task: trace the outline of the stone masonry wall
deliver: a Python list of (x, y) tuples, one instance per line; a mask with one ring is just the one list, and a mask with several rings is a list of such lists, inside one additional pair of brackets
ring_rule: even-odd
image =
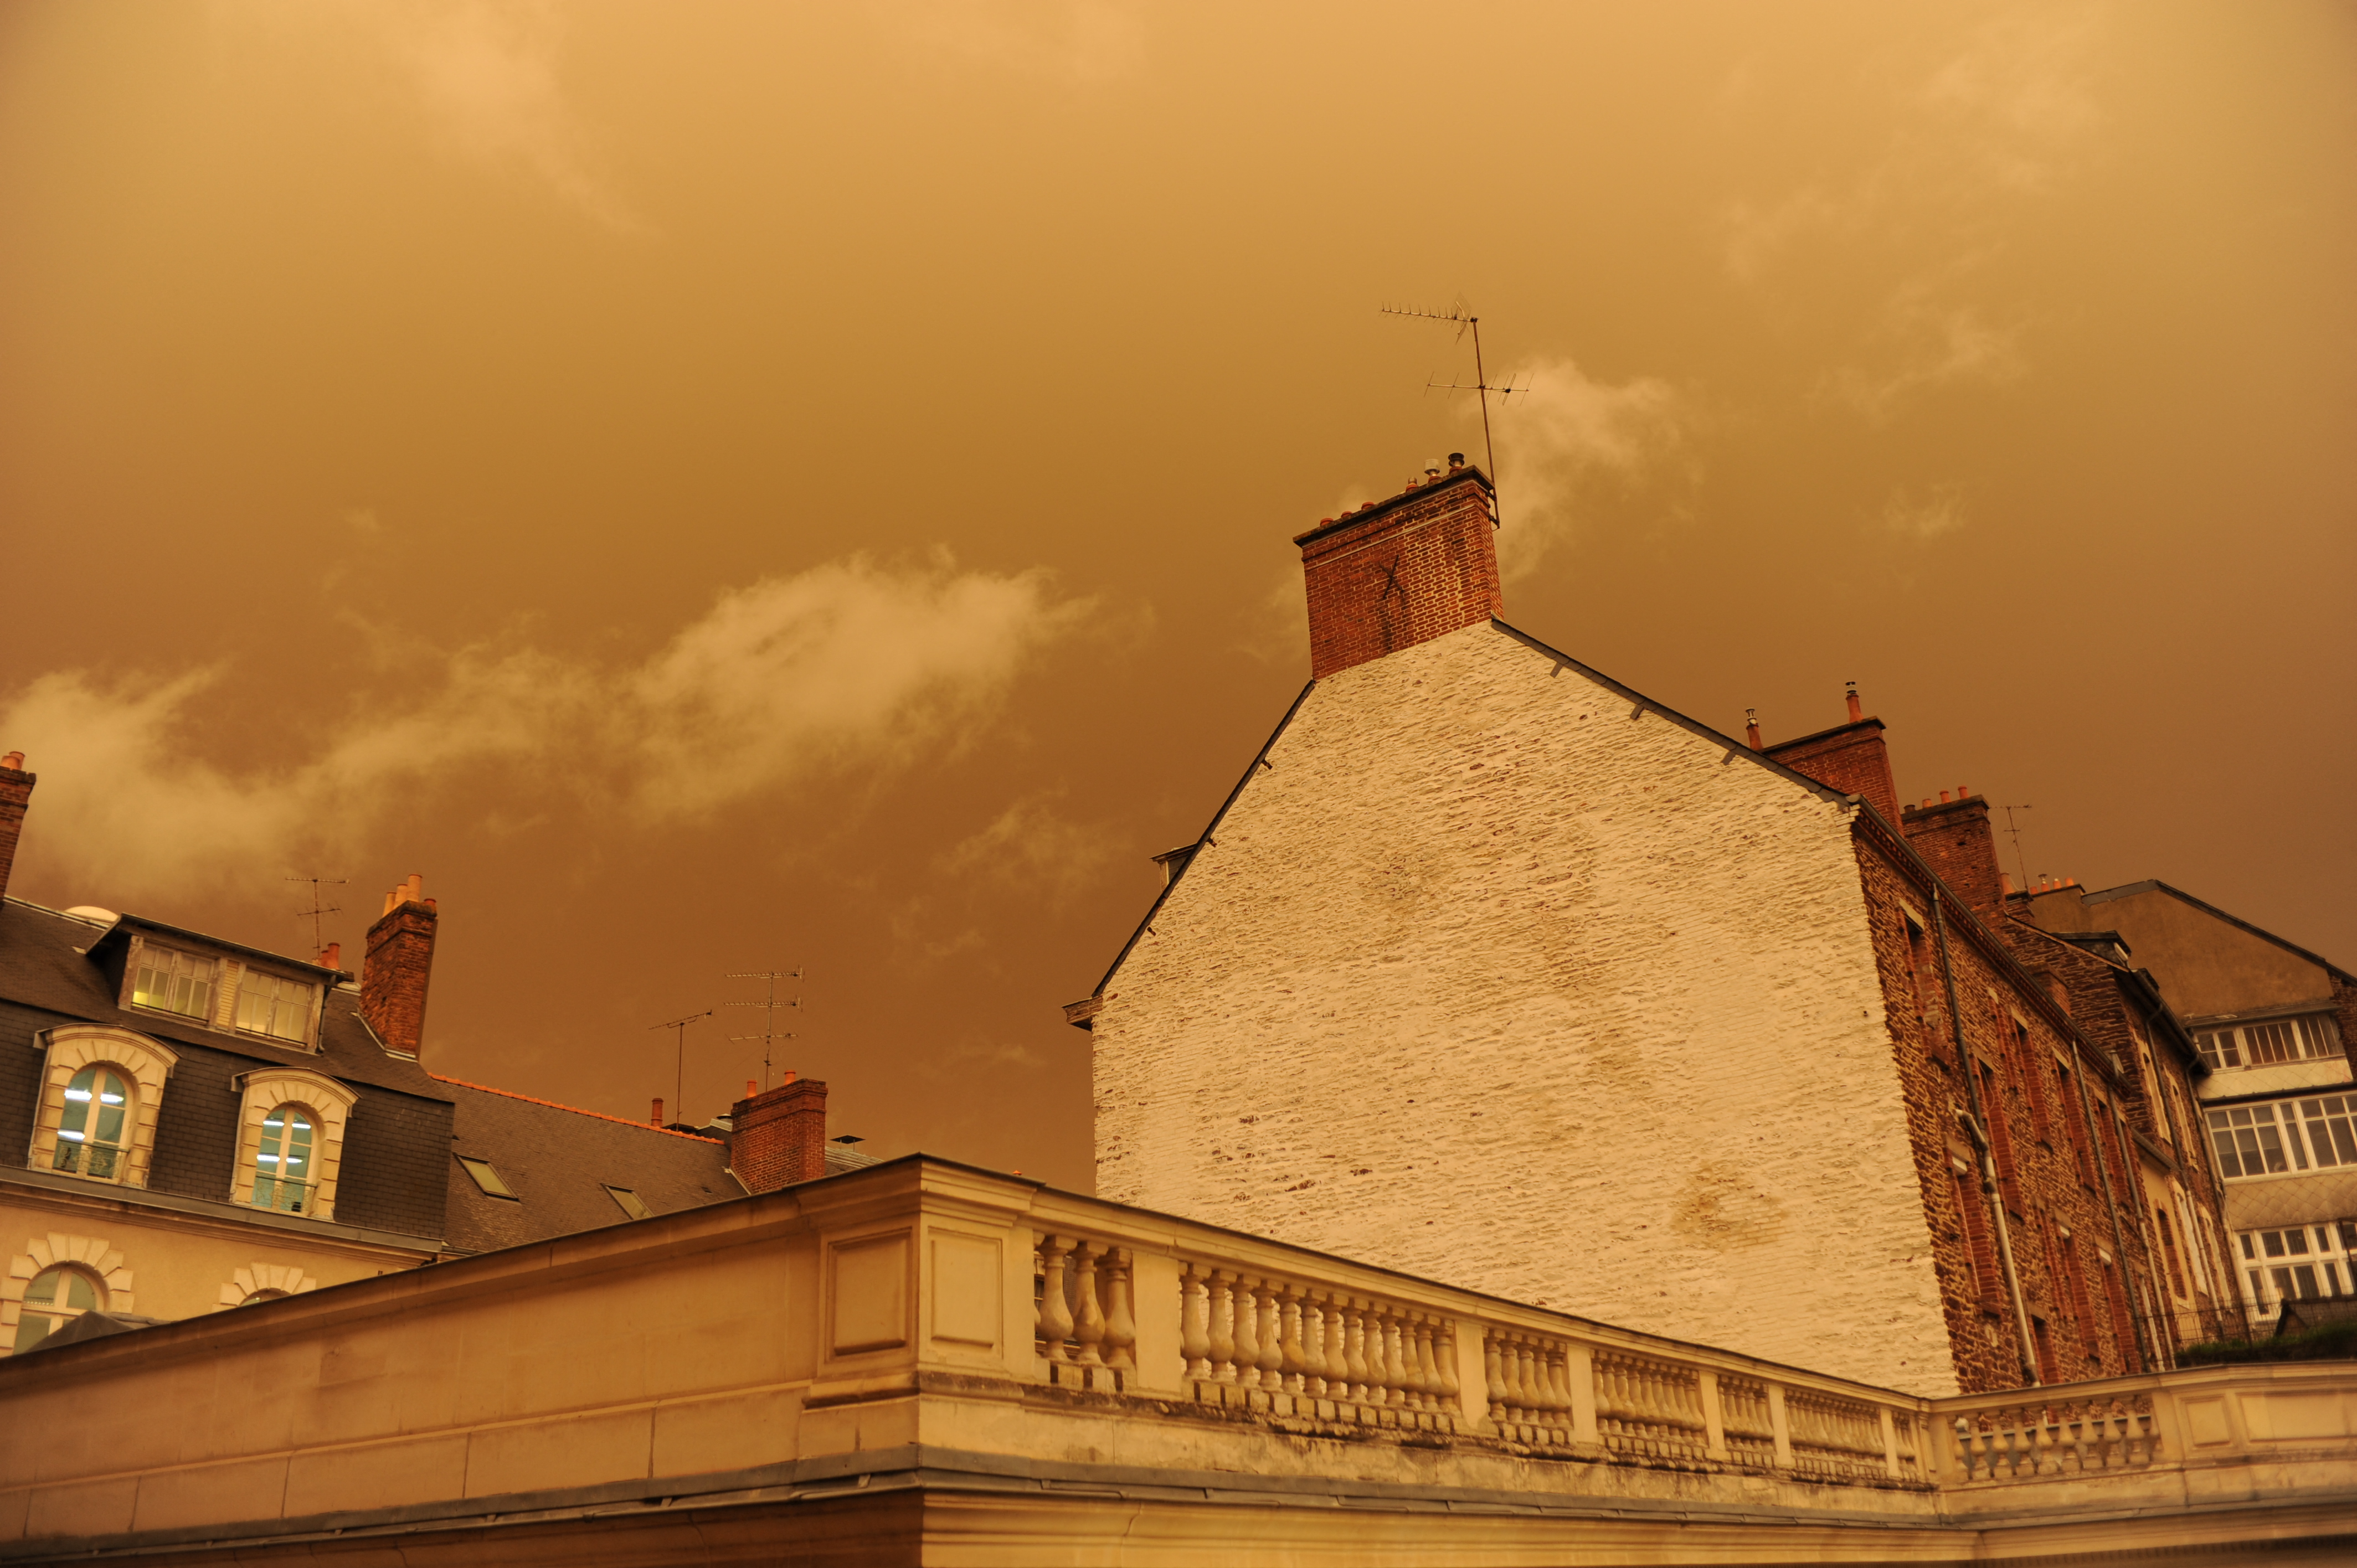
[(1923, 1393), (1957, 1390), (1946, 1309), (1846, 806), (1676, 724), (1486, 623), (1342, 671), (1316, 687), (1107, 985), (1093, 1022), (1099, 1193), (1476, 1288)]

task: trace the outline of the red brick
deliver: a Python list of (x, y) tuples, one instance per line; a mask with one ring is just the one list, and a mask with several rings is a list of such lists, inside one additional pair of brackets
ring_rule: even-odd
[(1502, 611), (1489, 481), (1477, 468), (1459, 466), (1432, 481), (1296, 536), (1304, 563), (1314, 678), (1319, 678), (1496, 617)]

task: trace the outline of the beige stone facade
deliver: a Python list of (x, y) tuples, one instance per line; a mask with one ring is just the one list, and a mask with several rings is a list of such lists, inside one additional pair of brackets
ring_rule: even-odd
[(1311, 690), (1113, 977), (1092, 1020), (1101, 1193), (1663, 1334), (1715, 1337), (1742, 1350), (1932, 1393), (1956, 1388), (1850, 828), (1854, 807), (1495, 625), (1483, 623), (1340, 671)]

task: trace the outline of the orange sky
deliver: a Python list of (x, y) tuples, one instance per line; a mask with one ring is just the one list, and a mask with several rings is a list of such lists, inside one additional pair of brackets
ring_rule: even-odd
[[(1468, 409), (1420, 389), (1471, 368), (1446, 329), (1378, 316), (1382, 301), (1478, 306), (1491, 368), (1533, 388), (1498, 424), (1509, 619), (1660, 700), (1735, 732), (1755, 705), (1771, 739), (1837, 723), (1846, 678), (1889, 724), (1902, 795), (1966, 784), (2022, 814), (2027, 867), (2102, 885), (2158, 875), (2352, 965), (2357, 570), (2357, 15), (2345, 5), (1484, 5), (98, 4), (16, 2), (0, 11), (0, 480), (9, 585), (0, 736), (42, 775), (12, 892), (52, 905), (99, 903), (297, 951), (294, 871), (344, 875), (348, 950), (393, 880), (421, 870), (445, 912), (427, 1039), (436, 1070), (634, 1116), (673, 1079), (666, 1016), (759, 994), (726, 971), (808, 966), (789, 1065), (832, 1081), (838, 1131), (1088, 1186), (1087, 1039), (1057, 1009), (1090, 990), (1157, 885), (1148, 854), (1193, 837), (1307, 675), (1293, 533), (1480, 438)], [(708, 1115), (759, 1069), (754, 1011), (730, 1010), (690, 1035), (688, 1111)]]

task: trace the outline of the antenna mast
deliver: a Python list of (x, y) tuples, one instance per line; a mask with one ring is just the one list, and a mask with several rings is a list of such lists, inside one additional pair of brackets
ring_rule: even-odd
[(2025, 893), (2029, 891), (2031, 885), (2026, 870), (2026, 861), (2021, 845), (2020, 830), (2013, 814), (2018, 811), (2034, 809), (2029, 803), (2018, 805), (2007, 805), (2002, 808), (2007, 815), (2007, 831), (2012, 838), (2017, 854), (2018, 864), (2022, 873), (2022, 888)]
[[(803, 968), (798, 966), (790, 971), (737, 972), (729, 973), (726, 978), (759, 978), (767, 983), (766, 1000), (759, 1002), (729, 1002), (726, 1005), (764, 1008), (764, 1029), (762, 1034), (730, 1037), (733, 1042), (761, 1041), (764, 1046), (762, 1090), (768, 1090), (772, 1069), (771, 1047), (775, 1040), (796, 1038), (794, 1032), (779, 1032), (774, 1028), (778, 1009), (798, 1009), (802, 1005), (798, 985), (803, 977)], [(781, 1002), (776, 997), (777, 983), (782, 979), (790, 979), (797, 983), (797, 993), (791, 1001)]]
[(1387, 305), (1379, 306), (1381, 313), (1400, 317), (1458, 324), (1459, 338), (1470, 331), (1476, 360), (1476, 381), (1469, 386), (1458, 383), (1454, 378), (1445, 388), (1428, 378), (1426, 389), (1448, 392), (1475, 391), (1480, 403), (1484, 436), (1485, 458), (1491, 485), (1493, 526), (1502, 528), (1501, 506), (1495, 494), (1499, 481), (1491, 429), (1489, 399), (1494, 392), (1501, 406), (1515, 392), (1528, 390), (1515, 386), (1512, 376), (1504, 385), (1493, 386), (1487, 382), (1479, 332), (1479, 318), (1460, 297), (1446, 311)]
[(650, 1030), (663, 1029), (675, 1029), (678, 1035), (678, 1057), (676, 1069), (674, 1112), (683, 1122), (685, 1118), (683, 1101), (683, 1070), (684, 1034), (688, 1026), (713, 1015), (714, 1010), (707, 1009), (701, 1013), (692, 1014), (650, 1026)]
[(323, 890), (326, 886), (348, 885), (348, 879), (316, 876), (288, 875), (284, 880), (308, 885), (312, 893), (312, 906), (309, 909), (295, 912), (297, 918), (309, 918), (314, 925), (314, 950), (315, 957), (325, 952), (323, 920), (326, 916), (341, 913), (340, 907), (323, 905)]

